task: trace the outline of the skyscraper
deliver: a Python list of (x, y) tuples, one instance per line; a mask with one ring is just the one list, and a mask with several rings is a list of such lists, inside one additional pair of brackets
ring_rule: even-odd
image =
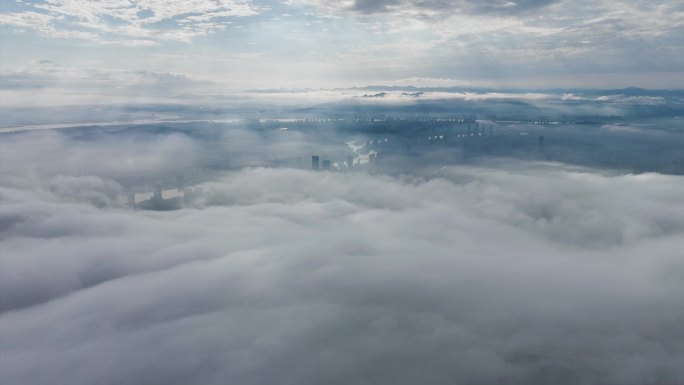
[(331, 168), (331, 161), (329, 160), (323, 160), (322, 164), (322, 168), (325, 170), (330, 170)]
[(377, 166), (377, 153), (371, 153), (369, 156), (369, 165), (372, 169), (373, 168)]
[(156, 184), (154, 187), (153, 200), (157, 201), (161, 201), (162, 199), (162, 188), (161, 184)]
[(312, 169), (314, 170), (318, 170), (320, 167), (320, 160), (319, 156), (315, 155), (313, 156), (312, 157)]
[(353, 156), (349, 155), (351, 156), (347, 156), (347, 168), (353, 168)]

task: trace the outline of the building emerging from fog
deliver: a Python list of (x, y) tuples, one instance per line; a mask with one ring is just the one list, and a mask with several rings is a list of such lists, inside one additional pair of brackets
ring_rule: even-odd
[(156, 184), (154, 187), (154, 191), (152, 199), (155, 201), (162, 201), (162, 188), (161, 184)]
[(323, 160), (322, 164), (322, 168), (325, 170), (330, 170), (331, 168), (331, 161), (329, 160)]
[(372, 167), (372, 168), (377, 166), (377, 153), (371, 153), (369, 156), (369, 166)]
[(318, 170), (320, 167), (320, 160), (319, 156), (315, 155), (313, 156), (312, 157), (312, 169), (314, 170)]

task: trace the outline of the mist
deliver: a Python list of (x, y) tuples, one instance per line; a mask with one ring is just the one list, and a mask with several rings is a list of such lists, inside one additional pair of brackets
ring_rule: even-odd
[[(679, 363), (684, 359), (684, 267), (680, 255), (684, 237), (684, 178), (680, 175), (586, 166), (537, 159), (519, 159), (478, 152), (454, 144), (455, 157), (447, 158), (422, 148), (423, 157), (378, 158), (377, 164), (360, 161), (364, 151), (375, 151), (376, 133), (343, 129), (311, 133), (291, 122), (190, 127), (124, 126), (5, 134), (2, 143), (0, 315), (0, 374), (5, 384), (185, 383), (323, 383), (616, 384), (677, 383), (684, 375)], [(186, 185), (200, 192), (168, 212), (126, 205), (121, 197), (132, 191), (142, 192), (181, 173)], [(348, 140), (364, 144), (350, 169), (341, 162), (330, 171), (311, 171), (310, 153), (335, 159), (349, 153)], [(606, 130), (618, 139), (635, 133)], [(435, 153), (449, 154), (449, 146)]]
[(575, 0), (191, 0), (8, 0), (0, 2), (0, 385), (158, 385), (684, 385), (684, 7), (681, 1)]

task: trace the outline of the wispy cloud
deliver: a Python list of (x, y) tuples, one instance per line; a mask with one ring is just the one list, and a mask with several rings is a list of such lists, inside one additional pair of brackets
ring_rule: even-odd
[(4, 107), (24, 107), (41, 105), (46, 106), (81, 104), (119, 103), (128, 101), (165, 102), (178, 95), (207, 92), (218, 87), (212, 80), (177, 72), (146, 70), (132, 70), (101, 68), (81, 68), (58, 65), (49, 61), (38, 61), (24, 67), (4, 70), (0, 71), (0, 92)]
[[(484, 1), (398, 0), (362, 1), (295, 0), (272, 2), (230, 0), (214, 1), (95, 1), (51, 0), (12, 3), (0, 13), (1, 32), (29, 45), (50, 45), (58, 38), (68, 45), (85, 41), (101, 51), (80, 53), (75, 57), (90, 56), (103, 67), (112, 66), (110, 56), (128, 57), (128, 69), (166, 70), (192, 73), (199, 77), (215, 77), (247, 88), (275, 86), (313, 88), (401, 82), (405, 79), (451, 79), (450, 84), (478, 83), (504, 87), (547, 86), (624, 87), (682, 87), (684, 76), (684, 9), (673, 1), (656, 4), (647, 1), (599, 0)], [(5, 62), (44, 59), (30, 51), (17, 42), (12, 53), (3, 52)], [(151, 55), (142, 57), (140, 47), (151, 47)], [(178, 59), (159, 61), (160, 56), (174, 56)], [(61, 59), (53, 56), (48, 58), (59, 63)], [(186, 45), (177, 42), (194, 42)]]
[(193, 37), (206, 35), (227, 28), (231, 18), (257, 15), (267, 8), (255, 5), (250, 1), (233, 0), (168, 1), (145, 0), (133, 1), (100, 0), (84, 2), (71, 0), (51, 0), (32, 4), (25, 4), (23, 11), (0, 14), (0, 23), (16, 27), (33, 29), (46, 36), (93, 40), (108, 43), (120, 43), (126, 45), (136, 45), (151, 44), (160, 40), (190, 41)]

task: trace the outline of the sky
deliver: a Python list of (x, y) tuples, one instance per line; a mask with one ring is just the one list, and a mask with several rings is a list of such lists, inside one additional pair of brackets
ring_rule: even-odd
[(50, 104), (65, 98), (76, 104), (101, 99), (109, 101), (136, 100), (154, 101), (165, 95), (221, 95), (246, 89), (301, 88), (327, 88), (374, 85), (427, 86), (471, 86), (529, 88), (619, 88), (633, 86), (652, 88), (684, 88), (684, 6), (680, 1), (562, 0), (483, 1), (407, 0), (349, 0), (339, 1), (317, 0), (260, 1), (220, 0), (169, 1), (149, 0), (45, 0), (2, 1), (0, 8), (2, 103), (14, 100)]

